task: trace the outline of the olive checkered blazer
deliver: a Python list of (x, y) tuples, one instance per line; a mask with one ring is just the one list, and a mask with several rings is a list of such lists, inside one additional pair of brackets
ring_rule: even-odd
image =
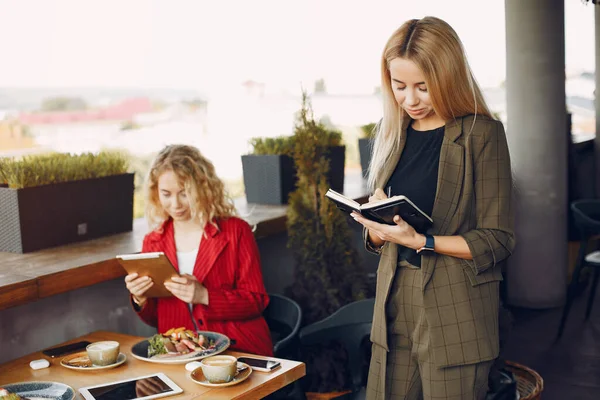
[[(462, 235), (467, 242), (474, 260), (464, 260), (431, 252), (423, 252), (421, 265), (423, 276), (423, 300), (436, 367), (443, 367), (476, 363), (497, 358), (499, 349), (498, 324), (498, 286), (502, 278), (501, 269), (506, 258), (512, 253), (515, 243), (513, 230), (512, 179), (509, 152), (502, 122), (478, 115), (475, 119), (473, 115), (459, 118), (446, 124), (441, 150), (436, 194), (432, 214), (433, 226), (428, 232), (433, 235)], [(398, 245), (388, 242), (383, 247), (378, 268), (376, 296), (371, 341), (389, 351), (387, 340), (386, 304), (397, 265)], [(406, 129), (410, 120), (406, 119), (402, 127), (400, 145), (389, 162), (377, 177), (377, 187), (383, 187), (393, 172), (400, 157), (406, 141)], [(364, 236), (367, 249), (372, 251), (366, 242), (366, 229)]]

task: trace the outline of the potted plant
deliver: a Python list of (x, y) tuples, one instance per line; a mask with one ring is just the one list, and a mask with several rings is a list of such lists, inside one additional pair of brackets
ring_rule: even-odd
[(358, 140), (359, 151), (362, 174), (365, 179), (367, 176), (371, 158), (372, 148), (374, 138), (376, 131), (377, 123), (369, 123), (361, 126), (361, 130), (364, 136)]
[[(295, 129), (295, 139), (294, 159), (298, 180), (297, 189), (291, 194), (287, 214), (288, 238), (288, 246), (292, 251), (295, 262), (294, 283), (285, 293), (297, 302), (303, 310), (303, 325), (307, 325), (325, 318), (344, 305), (367, 297), (366, 271), (359, 259), (357, 250), (352, 247), (352, 234), (347, 219), (325, 195), (330, 186), (327, 178), (330, 168), (330, 162), (327, 156), (329, 141), (326, 128), (314, 120), (306, 94), (304, 94), (302, 107)], [(307, 361), (307, 375), (304, 386), (310, 392), (329, 392), (343, 390), (346, 384), (344, 373), (346, 366), (339, 350), (335, 345), (323, 344), (321, 348), (301, 349), (303, 359)], [(312, 362), (318, 358), (318, 367)]]
[(122, 154), (109, 152), (101, 152), (96, 155), (90, 153), (75, 155), (55, 153), (46, 155), (28, 156), (21, 159), (0, 159), (0, 211), (0, 251), (22, 253), (132, 230), (133, 208), (134, 174), (127, 173), (127, 160)]
[(294, 136), (281, 136), (274, 138), (251, 138), (250, 143), (253, 150), (253, 154), (242, 155), (243, 178), (247, 201), (251, 203), (274, 204), (287, 204), (289, 193), (294, 189), (296, 181), (296, 173), (293, 161)]
[[(249, 141), (252, 148), (252, 154), (242, 155), (243, 178), (246, 196), (249, 203), (273, 204), (287, 204), (289, 195), (296, 188), (297, 174), (293, 159), (296, 146), (296, 135), (292, 136), (283, 136), (272, 138), (253, 138)], [(326, 148), (326, 156), (330, 161), (331, 165), (327, 177), (328, 181), (333, 189), (339, 192), (343, 192), (345, 161), (345, 146), (341, 145), (341, 132), (324, 128), (322, 140)]]

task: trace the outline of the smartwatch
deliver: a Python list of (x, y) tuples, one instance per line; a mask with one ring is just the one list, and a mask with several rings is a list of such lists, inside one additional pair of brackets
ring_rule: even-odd
[(426, 241), (424, 246), (417, 250), (417, 253), (421, 253), (420, 252), (425, 250), (430, 251), (434, 251), (435, 247), (435, 241), (433, 236), (429, 234), (424, 234)]

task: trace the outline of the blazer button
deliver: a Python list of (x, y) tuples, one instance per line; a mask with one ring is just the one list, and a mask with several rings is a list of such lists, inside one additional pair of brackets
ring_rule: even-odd
[(201, 319), (198, 320), (199, 325), (203, 326), (201, 325), (203, 325), (203, 320)]

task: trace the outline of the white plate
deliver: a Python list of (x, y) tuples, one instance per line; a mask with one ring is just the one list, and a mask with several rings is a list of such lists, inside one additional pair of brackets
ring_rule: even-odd
[[(127, 357), (124, 353), (120, 353), (115, 363), (105, 366), (96, 366), (92, 365), (88, 357), (86, 352), (80, 352), (63, 358), (60, 363), (63, 367), (75, 370), (84, 371), (95, 371), (100, 370), (111, 369), (117, 367), (121, 365), (125, 362)], [(75, 364), (81, 363), (81, 365), (77, 365)]]
[(13, 393), (34, 400), (45, 400), (49, 399), (54, 400), (73, 400), (75, 396), (74, 390), (70, 387), (62, 383), (54, 382), (22, 382), (2, 385), (9, 393)]
[(215, 340), (216, 348), (212, 350), (207, 350), (200, 352), (194, 352), (168, 358), (147, 357), (149, 344), (148, 338), (139, 342), (132, 346), (131, 350), (133, 357), (144, 361), (165, 364), (184, 364), (193, 361), (200, 360), (204, 358), (218, 354), (226, 350), (230, 346), (230, 341), (228, 337), (220, 333), (207, 331), (199, 331), (196, 333), (204, 335), (208, 340)]

